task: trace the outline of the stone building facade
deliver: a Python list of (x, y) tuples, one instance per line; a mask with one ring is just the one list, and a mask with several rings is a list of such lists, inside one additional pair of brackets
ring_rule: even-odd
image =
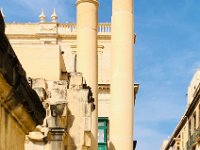
[[(6, 24), (6, 33), (15, 51), (23, 66), (26, 70), (28, 76), (32, 78), (44, 78), (47, 80), (57, 80), (66, 79), (68, 73), (76, 71), (77, 55), (76, 24), (72, 23), (68, 23), (46, 22), (42, 22), (38, 23), (10, 23)], [(110, 51), (111, 49), (111, 25), (108, 23), (99, 23), (98, 26), (98, 90), (98, 94), (99, 104), (98, 111), (100, 122), (109, 121), (110, 113), (110, 79), (111, 61), (110, 63), (111, 55)], [(135, 94), (138, 90), (138, 84), (135, 84)], [(102, 145), (106, 144), (105, 140)], [(17, 28), (19, 30), (14, 30)]]
[(33, 131), (38, 124), (42, 124), (43, 120), (45, 117), (45, 111), (39, 98), (35, 91), (30, 87), (26, 78), (26, 74), (12, 48), (5, 34), (5, 25), (2, 16), (0, 12), (0, 150), (24, 150), (25, 137), (29, 132)]
[[(111, 141), (109, 134), (111, 128), (115, 129), (112, 136), (114, 140), (111, 144), (112, 149), (133, 149), (133, 120), (133, 110), (135, 102), (135, 96), (140, 85), (133, 83), (133, 45), (135, 41), (135, 37), (133, 33), (133, 0), (124, 0), (119, 3), (117, 1), (113, 1), (115, 7), (113, 13), (115, 20), (112, 24), (115, 31), (111, 33), (111, 23), (97, 23), (98, 0), (77, 0), (77, 23), (58, 23), (55, 9), (51, 17), (53, 21), (49, 22), (45, 21), (46, 16), (43, 10), (39, 16), (39, 22), (35, 23), (6, 23), (6, 34), (8, 37), (14, 50), (26, 71), (28, 76), (32, 79), (42, 78), (46, 81), (56, 81), (63, 80), (67, 81), (72, 73), (75, 73), (80, 70), (86, 82), (92, 89), (96, 109), (92, 114), (92, 120), (91, 131), (95, 137), (97, 134), (95, 129), (97, 125), (94, 123), (98, 114), (98, 135), (99, 149), (108, 149), (108, 141)], [(127, 131), (122, 130), (123, 122), (119, 122), (120, 118), (122, 121), (125, 117), (129, 117), (130, 121), (126, 122), (127, 128), (123, 128)], [(118, 134), (124, 139), (130, 139), (117, 141), (115, 137), (117, 126), (119, 126)], [(113, 67), (111, 67), (111, 57), (116, 58)], [(116, 37), (114, 43), (111, 39), (111, 35)], [(115, 75), (115, 78), (111, 78), (112, 74), (112, 70)], [(111, 106), (111, 95), (113, 95), (113, 102)], [(111, 82), (117, 85), (111, 87)], [(112, 49), (116, 48), (116, 54)], [(67, 103), (69, 104), (70, 100), (66, 99)], [(119, 107), (118, 111), (116, 113), (116, 107)], [(88, 13), (84, 13), (87, 8)], [(80, 48), (85, 51), (80, 52)], [(111, 89), (113, 89), (113, 94), (111, 94)], [(111, 113), (113, 119), (111, 123)], [(121, 117), (118, 119), (114, 116)], [(123, 11), (128, 13), (120, 13)], [(122, 23), (121, 19), (125, 19)], [(119, 89), (122, 85), (123, 89)], [(120, 90), (124, 92), (116, 92)], [(117, 105), (112, 105), (116, 102)], [(119, 57), (123, 55), (125, 57)], [(98, 81), (96, 81), (98, 75)], [(92, 138), (92, 143), (94, 143)]]
[[(51, 80), (55, 81), (60, 80), (66, 80), (68, 73), (77, 71), (77, 38), (77, 29), (75, 23), (68, 23), (46, 22), (41, 22), (37, 23), (6, 23), (6, 33), (12, 45), (14, 50), (26, 71), (28, 77), (35, 78), (43, 78), (46, 80)], [(98, 26), (98, 73), (98, 97), (99, 101), (98, 112), (100, 121), (108, 121), (110, 116), (110, 63), (111, 37), (111, 25), (108, 23), (100, 23)], [(101, 145), (107, 146), (107, 141), (103, 141)], [(107, 135), (108, 132), (103, 132)]]
[(200, 143), (199, 145), (200, 139), (200, 70), (197, 70), (188, 88), (188, 103), (186, 111), (183, 115), (177, 126), (174, 131), (172, 135), (167, 141), (164, 145), (166, 145), (161, 149), (164, 150), (199, 150), (200, 148)]

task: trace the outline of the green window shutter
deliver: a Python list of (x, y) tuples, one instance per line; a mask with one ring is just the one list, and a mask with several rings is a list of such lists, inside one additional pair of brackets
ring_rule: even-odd
[(98, 118), (98, 150), (107, 150), (107, 126), (108, 118), (102, 117), (103, 118)]

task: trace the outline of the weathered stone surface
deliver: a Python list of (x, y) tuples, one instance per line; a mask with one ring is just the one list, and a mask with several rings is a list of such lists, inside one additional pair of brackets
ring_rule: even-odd
[(81, 73), (73, 72), (75, 73), (71, 73), (70, 76), (70, 81), (69, 88), (71, 88), (75, 89), (75, 88), (79, 89), (83, 87), (83, 78)]
[(72, 83), (70, 79), (70, 84), (74, 86), (69, 86), (67, 97), (69, 110), (68, 120), (69, 124), (68, 125), (68, 129), (67, 129), (70, 136), (70, 140), (69, 147), (73, 149), (71, 150), (80, 149), (87, 149), (87, 147), (91, 146), (91, 126), (92, 122), (91, 118), (92, 108), (92, 101), (90, 101), (90, 97), (91, 93), (90, 88), (85, 85), (83, 88), (83, 82), (82, 75), (78, 73), (79, 74), (74, 73), (76, 74), (72, 74), (72, 78), (71, 78), (73, 82)]
[[(34, 133), (33, 131), (27, 135), (26, 144), (26, 150), (34, 150), (36, 146), (39, 150), (63, 150), (67, 149), (72, 150), (87, 150), (91, 145), (91, 125), (92, 121), (91, 119), (92, 107), (91, 92), (89, 87), (83, 83), (83, 78), (81, 73), (70, 73), (70, 80), (58, 81), (50, 81), (42, 79), (32, 79), (32, 87), (38, 89), (42, 88), (47, 94), (45, 100), (41, 95), (40, 97), (43, 102), (43, 105), (46, 110), (46, 117), (43, 122), (43, 126), (38, 126)], [(44, 141), (45, 138), (46, 144)], [(40, 143), (37, 142), (40, 141)]]
[[(39, 78), (37, 79), (31, 79), (32, 81), (32, 86), (35, 90), (40, 96), (39, 96), (42, 102), (43, 100), (43, 105), (46, 110), (46, 117), (43, 122), (43, 125), (38, 127), (36, 131), (32, 132), (27, 135), (26, 150), (32, 150), (37, 148), (37, 150), (58, 150), (56, 149), (63, 150), (66, 145), (66, 141), (65, 139), (67, 138), (65, 128), (67, 128), (67, 99), (66, 101), (67, 87), (68, 85), (66, 81), (47, 81), (44, 79)], [(40, 140), (40, 143), (37, 142)], [(34, 146), (29, 146), (32, 145)]]
[(25, 134), (25, 133), (21, 127), (16, 120), (14, 120), (11, 116), (4, 108), (0, 106), (0, 150), (24, 150)]
[(2, 15), (0, 12), (0, 150), (23, 150), (24, 148), (25, 134), (31, 131), (35, 128), (37, 124), (42, 123), (45, 116), (45, 111), (36, 93), (32, 89), (29, 85), (26, 79), (26, 74), (22, 67), (13, 50), (8, 40), (5, 35), (5, 26)]

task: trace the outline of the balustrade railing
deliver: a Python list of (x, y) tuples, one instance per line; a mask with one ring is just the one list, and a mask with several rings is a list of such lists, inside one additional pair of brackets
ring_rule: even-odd
[(65, 34), (66, 34), (69, 33), (67, 34), (72, 33), (70, 34), (76, 33), (77, 28), (75, 23), (66, 23), (64, 24), (59, 24), (58, 27), (58, 33)]
[[(76, 34), (77, 30), (77, 27), (75, 23), (65, 23), (61, 24), (58, 24), (58, 33), (63, 34)], [(111, 24), (109, 23), (100, 23), (98, 24), (98, 28), (97, 30), (99, 34), (104, 34), (108, 33), (107, 34), (111, 33)]]
[(101, 33), (110, 33), (111, 31), (111, 24), (107, 23), (102, 23), (98, 24), (98, 32)]

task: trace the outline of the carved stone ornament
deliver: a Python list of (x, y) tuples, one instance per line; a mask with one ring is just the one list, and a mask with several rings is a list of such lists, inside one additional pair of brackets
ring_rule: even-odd
[(55, 32), (57, 28), (56, 26), (48, 25), (42, 25), (40, 31), (54, 31)]

